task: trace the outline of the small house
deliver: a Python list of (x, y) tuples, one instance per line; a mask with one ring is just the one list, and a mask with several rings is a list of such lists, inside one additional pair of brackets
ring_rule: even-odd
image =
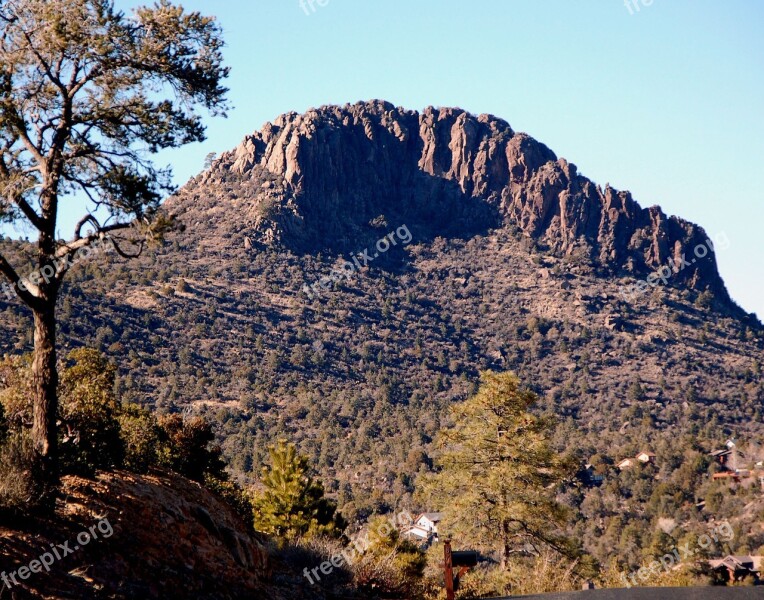
[(417, 516), (412, 525), (403, 530), (403, 536), (422, 542), (438, 541), (438, 525), (442, 519), (442, 513), (434, 512), (423, 513)]
[(643, 451), (637, 454), (636, 456), (623, 459), (616, 466), (621, 470), (633, 467), (638, 464), (655, 464), (656, 455), (650, 452)]
[(414, 524), (423, 528), (435, 534), (438, 532), (438, 525), (442, 519), (442, 513), (436, 512), (431, 512), (429, 513), (423, 513), (416, 518)]
[(633, 458), (625, 458), (620, 461), (617, 465), (617, 466), (619, 470), (623, 470), (635, 466), (636, 462), (637, 461)]
[(598, 474), (594, 466), (590, 464), (586, 464), (582, 470), (577, 475), (579, 480), (587, 487), (596, 487), (602, 485), (605, 479), (604, 475)]
[(720, 465), (726, 468), (731, 456), (732, 452), (730, 448), (723, 448), (710, 453), (710, 455), (715, 462)]
[(730, 556), (717, 560), (710, 560), (709, 564), (717, 579), (725, 583), (732, 583), (741, 582), (751, 577), (754, 582), (758, 582), (760, 578), (762, 570), (762, 556)]

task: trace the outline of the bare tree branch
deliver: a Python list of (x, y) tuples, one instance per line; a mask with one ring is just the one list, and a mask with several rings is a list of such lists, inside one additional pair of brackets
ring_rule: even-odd
[[(13, 286), (15, 292), (23, 302), (32, 308), (38, 307), (41, 303), (39, 296), (39, 291), (36, 286), (27, 281), (23, 281), (14, 268), (10, 264), (4, 256), (0, 254), (0, 271)], [(31, 292), (28, 288), (32, 288)]]

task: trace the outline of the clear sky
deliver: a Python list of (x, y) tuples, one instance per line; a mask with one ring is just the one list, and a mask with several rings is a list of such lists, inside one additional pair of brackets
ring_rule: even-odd
[[(172, 163), (179, 184), (200, 170), (206, 153), (230, 150), (246, 135), (283, 112), (322, 105), (380, 98), (417, 111), (427, 106), (457, 106), (475, 113), (489, 112), (507, 120), (516, 131), (526, 131), (578, 166), (581, 173), (600, 183), (631, 190), (643, 207), (659, 203), (665, 211), (701, 224), (711, 235), (726, 233), (732, 245), (719, 256), (721, 271), (735, 299), (747, 310), (764, 317), (764, 3), (754, 0), (631, 0), (629, 9), (622, 0), (319, 0), (301, 9), (300, 0), (187, 0), (184, 7), (217, 16), (225, 31), (233, 108), (228, 119), (211, 120), (207, 142), (160, 155), (160, 164)], [(118, 0), (117, 6), (128, 9), (141, 3), (130, 0)]]

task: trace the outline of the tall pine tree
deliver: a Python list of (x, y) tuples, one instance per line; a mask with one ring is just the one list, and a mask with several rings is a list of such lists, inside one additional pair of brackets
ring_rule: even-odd
[[(116, 9), (113, 0), (0, 0), (0, 223), (29, 228), (38, 235), (31, 270), (19, 261), (14, 265), (0, 253), (0, 280), (30, 309), (34, 330), (34, 356), (32, 364), (33, 415), (31, 433), (39, 467), (48, 486), (47, 505), (51, 509), (59, 473), (57, 424), (58, 396), (56, 309), (63, 294), (65, 277), (72, 265), (108, 239), (118, 254), (127, 258), (139, 254), (147, 243), (157, 241), (172, 224), (160, 210), (160, 200), (173, 189), (170, 170), (156, 168), (150, 158), (158, 151), (204, 140), (205, 127), (198, 109), (206, 109), (212, 114), (225, 114), (227, 90), (220, 84), (229, 71), (222, 63), (222, 31), (213, 19), (161, 0), (150, 7), (137, 8), (131, 17)], [(60, 216), (82, 209), (83, 214), (67, 242), (61, 238)]]
[(553, 420), (532, 414), (529, 410), (538, 399), (532, 392), (521, 389), (518, 379), (512, 374), (487, 372), (482, 374), (480, 387), (476, 395), (452, 408), (450, 416), (451, 425), (439, 433), (436, 439), (438, 470), (425, 482), (425, 495), (443, 508), (447, 534), (454, 534), (472, 546), (481, 545), (487, 550), (498, 550), (504, 569), (514, 554), (537, 554), (543, 548), (551, 548), (565, 555), (577, 554), (575, 546), (561, 533), (568, 518), (567, 510), (555, 500), (555, 486), (575, 473), (575, 466), (573, 462), (557, 454), (550, 445), (549, 437), (554, 427)]

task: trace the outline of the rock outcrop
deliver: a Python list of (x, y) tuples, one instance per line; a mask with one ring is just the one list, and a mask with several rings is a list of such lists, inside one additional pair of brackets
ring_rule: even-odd
[[(407, 223), (419, 240), (442, 236), (468, 237), (501, 226), (515, 226), (559, 256), (579, 255), (610, 273), (631, 273), (641, 278), (683, 256), (692, 257), (695, 248), (708, 241), (703, 229), (676, 217), (667, 217), (659, 207), (642, 208), (629, 193), (601, 187), (579, 174), (575, 165), (557, 157), (549, 148), (523, 133), (516, 133), (507, 122), (490, 115), (474, 116), (458, 108), (427, 108), (421, 113), (405, 110), (380, 100), (352, 105), (322, 107), (302, 114), (286, 113), (245, 139), (239, 147), (221, 156), (212, 169), (193, 181), (168, 206), (181, 213), (193, 208), (200, 196), (216, 195), (224, 201), (233, 197), (248, 200), (250, 237), (268, 243), (281, 243), (301, 251), (345, 250), (373, 238), (372, 220), (383, 215), (388, 222)], [(721, 302), (730, 302), (712, 256), (687, 266), (671, 278), (693, 289), (710, 289)]]
[[(53, 544), (67, 544), (71, 554), (53, 562), (49, 572), (41, 571), (22, 580), (19, 576), (10, 591), (22, 598), (95, 598), (228, 599), (258, 597), (269, 570), (265, 549), (230, 508), (201, 486), (174, 474), (158, 471), (146, 476), (123, 472), (101, 474), (94, 480), (70, 476), (64, 478), (62, 496), (66, 500), (59, 506), (55, 519), (28, 523), (19, 530), (0, 527), (0, 572), (13, 573), (49, 551)], [(84, 546), (78, 536), (90, 530), (93, 539)], [(106, 525), (96, 527), (104, 519)]]

